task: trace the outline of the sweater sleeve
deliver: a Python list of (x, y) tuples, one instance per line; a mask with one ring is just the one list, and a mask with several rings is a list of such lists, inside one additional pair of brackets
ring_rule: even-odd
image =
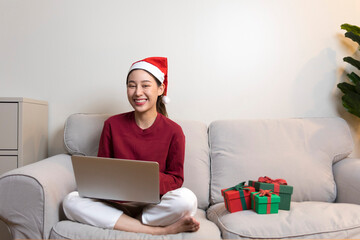
[(112, 158), (113, 156), (113, 145), (111, 135), (111, 127), (107, 120), (104, 124), (104, 125), (100, 139), (98, 153), (98, 157), (103, 157)]
[(166, 164), (166, 168), (164, 172), (160, 172), (160, 195), (163, 195), (169, 191), (179, 188), (182, 186), (184, 179), (183, 168), (184, 164), (185, 150), (185, 137), (182, 131), (174, 135), (174, 136), (171, 142), (167, 159)]

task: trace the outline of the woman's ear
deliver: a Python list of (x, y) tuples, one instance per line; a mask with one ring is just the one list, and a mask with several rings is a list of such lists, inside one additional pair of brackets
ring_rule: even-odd
[(161, 96), (164, 92), (165, 86), (166, 85), (162, 84), (161, 85), (158, 89), (158, 96)]

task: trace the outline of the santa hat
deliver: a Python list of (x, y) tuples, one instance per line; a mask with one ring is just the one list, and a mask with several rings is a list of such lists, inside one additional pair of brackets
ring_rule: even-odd
[(167, 77), (168, 69), (167, 62), (167, 58), (165, 57), (150, 57), (133, 63), (129, 70), (129, 74), (132, 70), (139, 69), (145, 70), (150, 73), (165, 86), (162, 99), (163, 103), (167, 104), (170, 100), (167, 96), (167, 88), (168, 82)]

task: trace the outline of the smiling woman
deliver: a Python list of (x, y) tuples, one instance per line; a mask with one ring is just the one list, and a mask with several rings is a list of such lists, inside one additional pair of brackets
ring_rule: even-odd
[(167, 89), (167, 59), (162, 57), (154, 57), (135, 62), (131, 67), (127, 76), (127, 93), (128, 99), (134, 111), (113, 116), (105, 121), (99, 144), (98, 156), (102, 157), (135, 160), (154, 161), (159, 164), (160, 197), (161, 201), (157, 204), (143, 204), (116, 202), (109, 203), (104, 201), (79, 197), (77, 192), (70, 193), (63, 202), (64, 211), (68, 219), (100, 227), (133, 232), (156, 234), (172, 234), (182, 232), (191, 232), (199, 230), (200, 224), (194, 217), (197, 207), (197, 198), (192, 191), (182, 186), (184, 179), (185, 136), (180, 126), (167, 117), (165, 105), (162, 101)]
[[(128, 99), (131, 105), (134, 109), (137, 116), (142, 115), (142, 118), (155, 119), (157, 114), (157, 101), (161, 101), (161, 96), (164, 91), (164, 84), (162, 84), (151, 74), (144, 70), (136, 69), (132, 70), (128, 76), (127, 87), (127, 93)], [(146, 126), (138, 126), (145, 129), (149, 127), (152, 123), (146, 123)], [(165, 114), (162, 114), (166, 116), (166, 110), (164, 105)], [(136, 123), (141, 124), (140, 121)]]
[[(168, 69), (167, 58), (161, 57), (150, 57), (152, 58), (147, 58), (134, 63), (130, 68), (127, 79), (127, 85), (129, 82), (129, 78), (134, 70), (140, 70), (144, 71), (149, 74), (149, 76), (143, 75), (143, 80), (148, 80), (148, 82), (152, 82), (152, 78), (156, 82), (157, 86), (162, 89), (162, 93), (158, 93), (156, 104), (156, 110), (160, 113), (166, 117), (168, 116), (166, 109), (165, 104), (169, 102), (169, 98), (167, 96), (168, 74), (167, 76)], [(129, 98), (129, 91), (128, 96)], [(134, 87), (136, 86), (131, 86)]]

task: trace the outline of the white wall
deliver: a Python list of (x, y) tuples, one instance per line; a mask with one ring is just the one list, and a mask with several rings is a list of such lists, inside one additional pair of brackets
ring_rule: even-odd
[[(340, 116), (349, 121), (358, 150), (360, 145), (359, 120), (343, 110), (336, 83), (346, 80), (344, 70), (351, 68), (341, 60), (346, 56), (356, 53), (357, 45), (344, 38), (340, 25), (345, 22), (360, 25), (360, 0), (210, 0), (183, 0), (179, 1), (163, 0), (112, 0), (63, 0), (59, 1), (17, 0), (0, 0), (0, 97), (26, 97), (49, 101), (49, 155), (63, 152), (63, 127), (65, 119), (71, 114), (79, 112), (98, 113), (117, 113), (131, 110), (126, 97), (125, 78), (131, 62), (150, 56), (167, 56), (169, 60), (169, 95), (171, 102), (168, 106), (169, 118), (199, 120), (207, 123), (219, 119), (252, 118), (276, 118)], [(354, 156), (360, 156), (360, 151), (355, 151)]]

